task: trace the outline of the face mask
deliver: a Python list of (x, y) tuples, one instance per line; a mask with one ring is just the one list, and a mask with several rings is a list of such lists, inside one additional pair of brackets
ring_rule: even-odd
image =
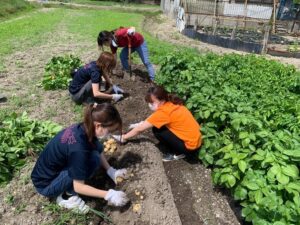
[(114, 40), (112, 40), (112, 46), (114, 47), (118, 47), (118, 46)]
[(154, 103), (150, 104), (152, 103), (148, 103), (148, 105), (151, 111), (156, 111), (158, 109), (158, 105)]
[(97, 137), (100, 139), (104, 139), (108, 136), (109, 132), (107, 128), (106, 130), (104, 127), (103, 132), (104, 133), (100, 136)]

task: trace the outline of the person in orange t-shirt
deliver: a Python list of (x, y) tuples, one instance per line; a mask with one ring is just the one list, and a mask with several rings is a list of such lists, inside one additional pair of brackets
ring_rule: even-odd
[(180, 159), (190, 155), (195, 155), (195, 154), (201, 145), (201, 137), (200, 126), (194, 118), (190, 111), (183, 105), (183, 101), (178, 97), (176, 95), (170, 94), (161, 86), (154, 86), (149, 89), (145, 98), (146, 102), (148, 102), (149, 107), (153, 112), (146, 120), (135, 124), (131, 124), (129, 128), (133, 130), (121, 136), (116, 135), (113, 137), (122, 142), (126, 142), (129, 138), (133, 137), (151, 127), (155, 136), (162, 144), (167, 146), (170, 152), (163, 157), (163, 161), (168, 161)]

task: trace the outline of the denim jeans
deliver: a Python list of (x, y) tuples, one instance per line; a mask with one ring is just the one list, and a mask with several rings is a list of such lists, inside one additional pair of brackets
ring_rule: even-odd
[[(144, 65), (146, 66), (150, 79), (153, 81), (155, 77), (155, 72), (153, 67), (149, 59), (149, 55), (147, 45), (145, 40), (142, 45), (138, 47), (135, 47), (131, 48), (131, 53), (133, 53), (136, 51), (140, 57)], [(121, 52), (120, 55), (120, 57), (123, 68), (124, 69), (127, 71), (129, 70), (128, 59), (128, 47), (124, 47)]]
[[(76, 194), (73, 187), (73, 180), (68, 174), (67, 168), (64, 168), (66, 169), (61, 171), (61, 172), (49, 185), (44, 188), (37, 188), (37, 192), (44, 196), (49, 197), (56, 197), (66, 191), (74, 195)], [(90, 166), (87, 169), (88, 175), (89, 177), (93, 176), (96, 171), (100, 166), (100, 155), (98, 151), (93, 151), (91, 155), (91, 157), (88, 164), (86, 164)]]

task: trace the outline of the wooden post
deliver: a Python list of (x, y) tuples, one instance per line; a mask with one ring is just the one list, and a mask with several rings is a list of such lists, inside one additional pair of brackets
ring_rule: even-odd
[(273, 0), (273, 18), (272, 29), (272, 33), (275, 33), (276, 29), (275, 31), (276, 27), (276, 7), (277, 3), (276, 5), (276, 0)]
[(244, 22), (243, 20), (244, 26), (244, 30), (246, 25), (247, 9), (247, 6), (248, 0), (245, 0), (244, 9)]
[(217, 27), (217, 22), (218, 24), (217, 19), (217, 8), (218, 0), (215, 0), (214, 14), (214, 18), (213, 33), (211, 34), (215, 35)]
[(267, 51), (267, 47), (269, 36), (270, 31), (270, 27), (268, 24), (265, 28), (265, 32), (264, 37), (262, 43), (262, 47), (261, 54), (265, 54)]

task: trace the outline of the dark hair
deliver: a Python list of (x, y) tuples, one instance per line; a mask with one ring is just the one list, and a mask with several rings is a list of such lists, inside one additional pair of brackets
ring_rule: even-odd
[(119, 127), (118, 127), (121, 132), (122, 128), (122, 120), (118, 111), (113, 105), (109, 103), (105, 103), (101, 104), (93, 103), (95, 104), (91, 104), (87, 105), (84, 111), (84, 119), (83, 123), (89, 142), (93, 142), (92, 141), (95, 136), (95, 129), (94, 122), (98, 122), (102, 124), (100, 125), (105, 128), (106, 127), (110, 127), (115, 125), (119, 125)]
[(98, 46), (101, 46), (102, 47), (105, 42), (111, 42), (114, 38), (114, 31), (108, 31), (104, 30), (104, 31), (99, 32), (98, 39), (97, 37)]
[(109, 72), (114, 68), (115, 68), (116, 64), (116, 60), (113, 54), (109, 52), (102, 52), (96, 62), (97, 66), (102, 70), (100, 71)]
[(147, 93), (145, 97), (145, 101), (149, 103), (152, 103), (151, 95), (155, 96), (158, 100), (163, 101), (169, 101), (173, 103), (174, 104), (178, 105), (182, 105), (184, 102), (184, 101), (174, 94), (168, 93), (162, 86), (156, 85), (154, 86), (149, 88)]

